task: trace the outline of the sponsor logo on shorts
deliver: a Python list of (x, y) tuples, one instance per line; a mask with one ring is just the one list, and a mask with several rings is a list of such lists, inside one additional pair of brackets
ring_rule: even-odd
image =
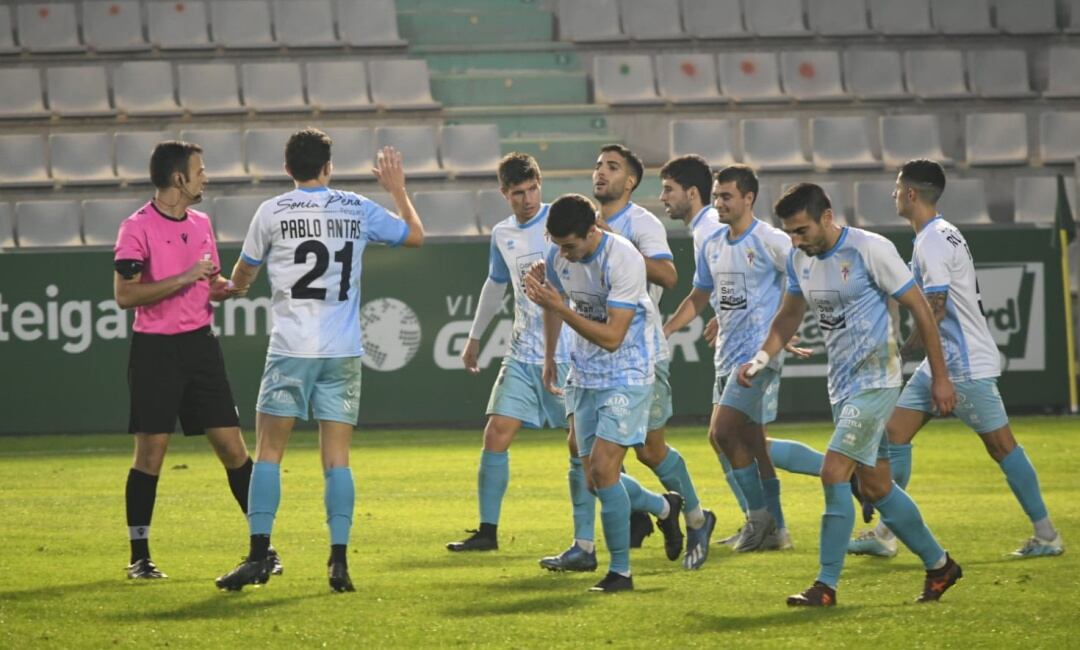
[(271, 371), (270, 377), (272, 384), (283, 384), (297, 386), (303, 385), (303, 380), (289, 376), (281, 373), (277, 368)]
[(295, 405), (295, 400), (289, 392), (284, 390), (276, 390), (271, 392), (270, 397), (272, 401), (284, 404)]
[(846, 419), (859, 418), (861, 414), (860, 410), (855, 406), (851, 404), (846, 404), (842, 409), (840, 417)]
[[(613, 394), (604, 402), (604, 406), (610, 409), (613, 415), (617, 417), (623, 417), (629, 414), (629, 409), (630, 401), (629, 397), (623, 394)], [(625, 432), (625, 422), (620, 422), (619, 428), (620, 432)]]
[(847, 446), (854, 446), (857, 441), (857, 437), (855, 433), (849, 431), (842, 436), (842, 443)]

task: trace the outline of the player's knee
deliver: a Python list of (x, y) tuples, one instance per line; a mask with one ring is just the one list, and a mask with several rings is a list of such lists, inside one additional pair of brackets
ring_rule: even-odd
[(639, 462), (651, 468), (660, 464), (666, 456), (667, 452), (667, 445), (663, 441), (650, 443), (647, 441), (645, 445), (635, 448), (635, 454)]
[(995, 461), (999, 463), (1015, 449), (1017, 443), (1008, 426), (1002, 428), (980, 436), (988, 453)]

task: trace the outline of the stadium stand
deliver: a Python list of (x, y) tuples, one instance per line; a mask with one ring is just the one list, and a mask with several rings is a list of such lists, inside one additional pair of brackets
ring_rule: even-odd
[(867, 21), (867, 11), (865, 0), (807, 0), (807, 13), (810, 30), (821, 36), (849, 36), (870, 34), (870, 30)]
[(166, 131), (117, 131), (114, 136), (115, 165), (118, 179), (127, 184), (150, 183), (148, 164), (150, 156), (156, 143), (166, 140), (175, 139), (176, 134)]
[(125, 61), (114, 67), (112, 72), (114, 101), (117, 109), (122, 114), (134, 116), (162, 116), (177, 115), (182, 112), (175, 95), (172, 63), (165, 61), (148, 61)]
[(132, 214), (147, 202), (144, 198), (123, 198), (119, 199), (88, 199), (81, 202), (81, 217), (83, 241), (87, 246), (112, 246), (116, 243), (119, 227), (122, 221)]
[(933, 29), (931, 24), (929, 0), (907, 0), (903, 2), (896, 2), (892, 0), (869, 0), (872, 29), (880, 34), (889, 36), (912, 35), (923, 35), (932, 33)]
[(790, 171), (807, 170), (812, 167), (802, 150), (802, 134), (798, 118), (752, 118), (741, 121), (740, 126), (743, 145), (743, 162), (761, 171)]
[(700, 39), (717, 39), (744, 38), (752, 36), (745, 26), (739, 0), (683, 0), (682, 5), (684, 25), (691, 36)]
[(630, 39), (642, 41), (683, 39), (688, 37), (680, 21), (679, 0), (619, 0), (622, 30)]
[(880, 168), (881, 162), (872, 151), (865, 117), (843, 116), (841, 117), (817, 117), (811, 119), (811, 138), (814, 166), (822, 170)]
[(487, 188), (477, 191), (476, 205), (480, 229), (483, 234), (489, 234), (495, 225), (509, 216), (510, 210), (507, 202), (500, 190)]
[(495, 177), (499, 159), (501, 155), (498, 130), (495, 124), (476, 124), (474, 125), (450, 125), (442, 127), (440, 134), (441, 145), (440, 150), (444, 168), (456, 177)]
[(648, 55), (621, 55), (597, 56), (594, 60), (594, 71), (593, 75), (597, 102), (609, 104), (613, 106), (624, 105), (659, 104), (663, 102), (657, 94), (651, 59)]
[(181, 140), (198, 143), (204, 147), (203, 156), (206, 172), (211, 181), (228, 182), (249, 180), (244, 161), (243, 139), (240, 129), (188, 129), (180, 132), (179, 136)]
[(267, 180), (287, 180), (288, 176), (283, 165), (285, 146), (289, 136), (296, 130), (292, 128), (260, 128), (246, 130), (244, 134), (244, 146), (247, 170), (254, 180), (258, 181)]
[(891, 50), (847, 50), (844, 55), (845, 79), (849, 93), (857, 99), (866, 101), (879, 100), (907, 100), (910, 96), (904, 85), (901, 56), (899, 51)]
[(781, 90), (776, 53), (771, 52), (727, 52), (719, 55), (720, 84), (722, 93), (732, 101), (742, 103), (782, 101), (786, 99)]
[(434, 236), (463, 236), (479, 234), (476, 210), (476, 192), (469, 190), (447, 190), (428, 192), (418, 191), (411, 197), (418, 214), (430, 215), (425, 221), (425, 231)]
[(949, 180), (938, 204), (941, 214), (949, 215), (948, 219), (953, 223), (958, 225), (985, 224), (991, 223), (986, 198), (984, 182), (981, 178), (957, 178)]
[(724, 103), (728, 100), (720, 95), (717, 83), (717, 73), (714, 55), (709, 54), (691, 53), (663, 53), (656, 56), (657, 77), (660, 97), (673, 104), (699, 104)]
[(996, 12), (997, 27), (1003, 32), (1009, 34), (1045, 34), (1058, 32), (1055, 0), (996, 0), (995, 8)]
[(246, 63), (241, 65), (241, 74), (244, 102), (247, 107), (258, 112), (286, 112), (307, 110), (303, 89), (299, 64), (290, 62), (274, 62), (270, 63)]
[(798, 51), (782, 51), (780, 57), (780, 65), (783, 88), (786, 95), (798, 101), (842, 101), (848, 97), (842, 85), (839, 53), (832, 50)]
[(369, 96), (366, 66), (359, 62), (324, 60), (305, 63), (308, 102), (312, 108), (321, 111), (355, 111), (376, 109)]
[(1039, 124), (1040, 157), (1043, 164), (1066, 163), (1072, 164), (1080, 154), (1080, 112), (1070, 111), (1050, 111), (1041, 114)]
[(0, 138), (0, 186), (19, 187), (49, 186), (53, 184), (49, 176), (46, 159), (46, 138), (40, 134), (2, 134)]
[(80, 211), (79, 202), (72, 200), (48, 200), (44, 201), (20, 201), (15, 204), (15, 231), (19, 248), (80, 246), (82, 243), (80, 232)]
[(279, 42), (289, 47), (327, 47), (339, 44), (334, 28), (333, 11), (330, 0), (305, 0), (305, 2), (296, 2), (292, 0), (274, 0), (274, 20)]
[(117, 180), (113, 166), (113, 157), (112, 153), (113, 141), (111, 134), (98, 132), (92, 133), (81, 132), (79, 133), (56, 133), (49, 136), (50, 158), (52, 177), (55, 182), (66, 185), (116, 184)]
[(730, 121), (725, 119), (700, 119), (696, 120), (673, 120), (670, 124), (670, 158), (690, 154), (700, 154), (715, 169), (735, 162), (733, 151)]
[(79, 39), (75, 3), (35, 3), (15, 5), (20, 43), (24, 49), (36, 53), (81, 51), (83, 47)]
[[(1050, 47), (1048, 57), (1048, 77), (1047, 88), (1042, 93), (1045, 98), (1057, 98), (1080, 97), (1080, 48), (1074, 47)], [(1080, 3), (1075, 10), (1080, 14)]]
[(405, 59), (382, 60), (372, 60), (368, 66), (370, 75), (371, 95), (374, 104), (383, 109), (391, 110), (398, 109), (418, 110), (437, 109), (441, 107), (441, 103), (432, 99), (427, 66), (425, 60)]
[(935, 160), (945, 165), (950, 165), (953, 161), (944, 154), (941, 142), (939, 118), (935, 115), (888, 115), (879, 117), (882, 147), (882, 158), (886, 167), (895, 168), (910, 160), (919, 158)]
[(995, 32), (991, 22), (991, 14), (989, 0), (931, 0), (931, 13), (934, 27), (943, 34), (952, 35), (966, 35), (991, 34)]
[[(1014, 191), (1015, 223), (1022, 223), (1049, 224), (1053, 222), (1056, 207), (1057, 181), (1056, 176), (1019, 176), (1014, 179)], [(1066, 190), (1070, 205), (1075, 213), (1076, 209), (1076, 188), (1074, 183), (1066, 179)]]
[(353, 47), (365, 48), (380, 47), (400, 47), (406, 45), (406, 41), (400, 38), (398, 28), (397, 15), (393, 0), (338, 0), (336, 5), (337, 13), (337, 22), (342, 42)]
[(12, 207), (10, 203), (6, 202), (0, 202), (0, 249), (11, 249), (15, 247), (13, 216)]
[(55, 66), (47, 68), (45, 72), (46, 88), (51, 112), (57, 115), (67, 117), (106, 116), (116, 114), (109, 101), (105, 68), (98, 65), (86, 66)]
[(446, 173), (441, 167), (438, 160), (435, 128), (431, 126), (416, 125), (376, 127), (375, 132), (376, 150), (391, 145), (401, 152), (406, 173), (417, 178), (445, 177)]
[(1021, 50), (1001, 49), (969, 51), (968, 69), (973, 92), (980, 97), (989, 98), (1021, 98), (1035, 95), (1031, 88), (1028, 75), (1028, 64), (1026, 54)]
[(237, 195), (214, 198), (212, 214), (217, 241), (222, 244), (239, 243), (243, 242), (254, 214), (262, 203), (270, 197), (259, 195)]
[(44, 104), (40, 73), (37, 68), (21, 67), (23, 68), (0, 68), (0, 87), (4, 88), (4, 92), (0, 94), (0, 118), (25, 118), (44, 117), (50, 115)]
[(979, 113), (966, 115), (966, 154), (967, 162), (972, 165), (984, 165), (1021, 164), (1027, 163), (1029, 155), (1026, 118), (1023, 113)]
[(231, 63), (187, 63), (178, 65), (178, 93), (180, 104), (185, 110), (194, 114), (208, 114), (241, 113), (245, 111), (240, 100), (240, 95), (235, 65)]
[(276, 43), (273, 36), (270, 6), (268, 0), (231, 0), (227, 2), (211, 2), (210, 7), (210, 18), (212, 26), (214, 43), (227, 48), (237, 49), (274, 47)]
[(967, 97), (970, 93), (965, 78), (964, 63), (961, 51), (949, 49), (908, 50), (904, 55), (905, 71), (908, 87), (915, 95), (923, 99), (955, 99)]
[(209, 24), (205, 3), (200, 0), (186, 0), (179, 2), (167, 0), (159, 0), (146, 2), (148, 36), (151, 44), (164, 50), (177, 49), (208, 49), (213, 47), (209, 37)]
[(5, 4), (0, 6), (0, 54), (9, 54), (18, 52), (19, 48), (15, 44), (10, 7)]
[(149, 49), (150, 45), (144, 38), (140, 5), (137, 0), (95, 0), (82, 2), (82, 28), (83, 38), (87, 49), (99, 52), (135, 52)]

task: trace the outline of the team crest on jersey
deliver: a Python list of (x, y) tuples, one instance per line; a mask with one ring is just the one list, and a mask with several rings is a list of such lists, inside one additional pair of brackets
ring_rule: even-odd
[(850, 276), (851, 272), (851, 263), (847, 262), (841, 262), (840, 267), (840, 273), (842, 281), (847, 282)]
[(516, 244), (515, 240), (511, 239), (510, 239), (506, 241), (506, 247), (508, 250), (512, 250), (515, 248)]
[(754, 250), (748, 250), (746, 255), (748, 266), (752, 267), (756, 256)]

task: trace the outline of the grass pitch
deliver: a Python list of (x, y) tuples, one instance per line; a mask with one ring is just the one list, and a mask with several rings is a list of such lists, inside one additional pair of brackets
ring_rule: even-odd
[[(562, 432), (521, 432), (511, 451), (511, 480), (503, 510), (499, 552), (458, 555), (443, 548), (476, 524), (475, 486), (480, 431), (359, 431), (352, 451), (358, 499), (349, 558), (356, 594), (330, 594), (326, 580), (327, 535), (322, 504), (323, 484), (314, 434), (296, 433), (283, 465), (283, 500), (273, 539), (285, 562), (285, 573), (262, 588), (219, 594), (211, 582), (246, 553), (247, 527), (228, 491), (225, 474), (204, 440), (174, 437), (159, 487), (151, 543), (154, 560), (171, 578), (151, 584), (132, 584), (121, 571), (128, 560), (123, 490), (132, 444), (126, 435), (0, 437), (0, 647), (355, 647), (488, 646), (517, 647), (602, 646), (642, 647), (748, 645), (815, 647), (1074, 647), (1080, 627), (1080, 563), (1076, 546), (1057, 559), (1015, 560), (1004, 557), (1030, 534), (1030, 525), (976, 436), (954, 421), (932, 424), (917, 437), (911, 491), (933, 531), (963, 566), (966, 577), (937, 604), (915, 605), (923, 574), (918, 559), (904, 549), (896, 559), (848, 558), (835, 609), (823, 611), (790, 610), (783, 598), (808, 586), (815, 576), (822, 495), (816, 478), (782, 474), (784, 504), (796, 551), (739, 555), (715, 544), (704, 569), (692, 573), (665, 559), (658, 533), (631, 556), (637, 591), (614, 596), (585, 593), (603, 574), (551, 574), (538, 568), (537, 558), (563, 550), (572, 535)], [(1015, 418), (1014, 430), (1036, 465), (1052, 517), (1068, 544), (1080, 544), (1080, 422), (1055, 418)], [(717, 539), (735, 530), (739, 515), (701, 428), (678, 428), (668, 438), (685, 456), (704, 504), (718, 513)], [(770, 433), (823, 448), (830, 428), (819, 423), (774, 426)], [(628, 460), (630, 471), (654, 490), (659, 485), (646, 468)], [(608, 557), (600, 544), (601, 572)]]

